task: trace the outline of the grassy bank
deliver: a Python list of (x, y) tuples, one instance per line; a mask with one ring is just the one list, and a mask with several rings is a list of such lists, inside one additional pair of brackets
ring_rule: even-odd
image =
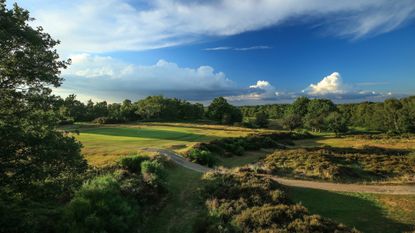
[(405, 195), (386, 195), (351, 193), (339, 193), (320, 190), (301, 188), (288, 188), (288, 194), (295, 202), (301, 202), (304, 206), (308, 208), (310, 212), (322, 215), (356, 228), (365, 233), (377, 233), (381, 232), (388, 233), (398, 233), (411, 230), (415, 228), (415, 196)]
[(192, 227), (198, 216), (205, 211), (204, 203), (200, 201), (198, 190), (202, 185), (201, 180), (202, 174), (195, 172), (179, 166), (175, 166), (172, 168), (167, 169), (168, 176), (167, 180), (168, 196), (162, 209), (158, 212), (150, 216), (150, 220), (145, 229), (145, 232), (160, 233), (192, 233)]

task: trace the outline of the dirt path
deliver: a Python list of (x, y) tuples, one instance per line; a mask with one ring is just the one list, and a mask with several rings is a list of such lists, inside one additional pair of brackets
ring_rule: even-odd
[(393, 194), (406, 195), (410, 194), (415, 195), (415, 185), (375, 185), (353, 184), (346, 184), (326, 182), (300, 180), (283, 178), (279, 177), (271, 176), (271, 180), (272, 179), (283, 185), (297, 187), (317, 189), (325, 190), (329, 191), (348, 192), (374, 193), (381, 194)]
[[(326, 182), (314, 181), (310, 181), (291, 179), (284, 178), (273, 176), (268, 176), (272, 179), (283, 185), (295, 187), (299, 187), (331, 191), (346, 192), (352, 192), (371, 193), (384, 194), (407, 195), (415, 195), (415, 185), (375, 185), (353, 184), (346, 184)], [(149, 151), (157, 152), (171, 159), (176, 163), (186, 168), (199, 172), (204, 173), (213, 170), (213, 169), (191, 162), (187, 160), (183, 157), (169, 150), (161, 149), (146, 149)]]

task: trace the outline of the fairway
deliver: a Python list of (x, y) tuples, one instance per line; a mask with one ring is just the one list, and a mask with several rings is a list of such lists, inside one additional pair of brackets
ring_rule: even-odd
[(146, 148), (157, 148), (170, 149), (178, 152), (182, 152), (199, 142), (204, 142), (225, 137), (234, 137), (245, 136), (251, 133), (266, 131), (264, 130), (253, 130), (244, 128), (225, 126), (197, 124), (175, 123), (145, 123), (141, 124), (123, 124), (99, 126), (100, 125), (92, 125), (85, 126), (81, 125), (77, 128), (79, 135), (73, 134), (83, 145), (82, 152), (90, 164), (96, 166), (104, 166), (112, 163), (122, 156), (140, 153), (145, 153), (141, 151)]

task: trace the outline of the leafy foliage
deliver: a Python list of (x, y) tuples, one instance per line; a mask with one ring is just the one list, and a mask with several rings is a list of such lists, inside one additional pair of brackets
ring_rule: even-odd
[(66, 136), (55, 130), (58, 123), (58, 118), (53, 108), (55, 97), (50, 95), (51, 91), (50, 86), (58, 87), (61, 83), (60, 70), (66, 68), (70, 61), (61, 61), (54, 48), (59, 42), (51, 38), (49, 34), (45, 33), (41, 27), (35, 29), (29, 25), (30, 19), (29, 12), (15, 5), (12, 9), (7, 9), (3, 0), (0, 3), (0, 104), (0, 183), (1, 191), (23, 198), (47, 199), (51, 198), (60, 199), (69, 197), (72, 187), (77, 185), (76, 176), (86, 170), (86, 163), (80, 153), (81, 145), (72, 138)]
[(66, 216), (65, 221), (68, 226), (69, 232), (121, 232), (132, 231), (134, 227), (138, 212), (139, 211), (132, 206), (135, 206), (122, 196), (119, 185), (116, 179), (109, 175), (98, 177), (84, 184), (80, 190), (76, 194), (74, 198), (67, 207), (65, 211)]
[(206, 114), (209, 119), (219, 122), (223, 124), (232, 124), (236, 122), (241, 122), (242, 120), (242, 115), (241, 111), (237, 108), (231, 105), (227, 102), (225, 98), (221, 97), (216, 97), (218, 98), (213, 99), (211, 103), (208, 107)]
[(187, 155), (192, 161), (197, 163), (204, 164), (210, 164), (206, 162), (211, 160), (211, 155), (207, 156), (207, 153), (222, 157), (241, 156), (247, 150), (258, 150), (262, 148), (266, 148), (285, 149), (287, 145), (293, 145), (291, 140), (295, 139), (299, 139), (311, 137), (311, 135), (291, 132), (289, 133), (282, 133), (260, 134), (254, 134), (243, 137), (231, 138), (227, 138), (216, 140), (206, 143), (202, 143), (196, 144), (193, 148)]
[(260, 112), (256, 113), (255, 117), (254, 124), (261, 128), (265, 128), (268, 127), (269, 123), (268, 116), (263, 112)]
[(348, 131), (347, 120), (343, 115), (337, 112), (332, 112), (327, 116), (325, 120), (327, 125), (327, 129), (336, 134), (336, 136), (338, 136), (343, 133), (345, 133)]
[(135, 155), (133, 156), (129, 156), (121, 158), (118, 163), (120, 167), (129, 171), (129, 172), (136, 173), (141, 173), (141, 163), (147, 160), (149, 160), (149, 157), (147, 156), (139, 155)]
[(357, 127), (366, 129), (399, 134), (411, 132), (415, 132), (415, 95), (400, 99), (388, 99), (381, 103), (366, 102), (351, 104), (340, 104), (334, 105), (330, 100), (322, 99), (315, 99), (311, 100), (306, 97), (299, 97), (291, 104), (279, 104), (256, 106), (246, 106), (240, 107), (244, 118), (248, 118), (255, 117), (255, 114), (262, 112), (266, 113), (271, 119), (275, 119), (278, 124), (282, 127), (291, 130), (300, 128), (304, 128), (316, 131), (331, 131), (338, 134), (346, 132), (346, 128)]
[[(85, 183), (76, 193), (74, 197), (64, 210), (63, 225), (64, 231), (71, 232), (125, 232), (129, 231), (134, 232), (140, 231), (148, 213), (156, 210), (160, 206), (160, 202), (165, 193), (165, 189), (161, 180), (165, 179), (162, 163), (157, 158), (149, 159), (145, 159), (141, 156), (132, 156), (121, 160), (118, 166), (113, 174), (106, 174), (95, 177)], [(137, 167), (142, 167), (138, 171)]]
[(213, 167), (217, 162), (217, 160), (214, 155), (210, 152), (206, 150), (196, 149), (191, 149), (187, 154), (186, 152), (186, 157), (191, 161), (198, 164), (205, 165), (209, 167)]
[(160, 186), (165, 180), (165, 176), (166, 176), (163, 170), (163, 166), (161, 162), (157, 160), (146, 160), (141, 163), (141, 173), (143, 177), (143, 178), (146, 182), (155, 186)]

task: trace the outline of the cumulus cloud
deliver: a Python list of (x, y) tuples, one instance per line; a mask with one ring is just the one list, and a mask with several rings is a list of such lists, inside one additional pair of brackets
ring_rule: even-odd
[[(333, 72), (333, 73), (325, 77), (320, 81), (315, 84), (310, 84), (307, 88), (302, 91), (302, 94), (311, 97), (320, 97), (329, 98), (335, 100), (343, 100), (347, 101), (360, 100), (381, 100), (392, 95), (390, 92), (386, 93), (382, 92), (378, 92), (370, 90), (361, 90), (356, 87), (361, 86), (359, 83), (355, 84), (348, 84), (344, 83), (341, 76), (339, 72)], [(369, 84), (374, 85), (374, 82)]]
[(310, 84), (310, 86), (302, 92), (306, 92), (311, 95), (316, 95), (337, 94), (343, 94), (347, 92), (348, 87), (346, 87), (343, 83), (341, 76), (338, 72), (333, 72), (333, 73), (325, 77), (320, 81), (316, 84)]
[(244, 87), (239, 86), (231, 80), (222, 72), (216, 72), (212, 66), (201, 66), (194, 68), (181, 67), (175, 63), (164, 60), (160, 60), (152, 65), (139, 65), (127, 63), (110, 56), (102, 56), (83, 53), (70, 56), (73, 62), (70, 68), (61, 73), (66, 80), (62, 87), (55, 89), (55, 93), (64, 96), (73, 93), (77, 94), (81, 100), (91, 99), (96, 100), (107, 100), (111, 102), (116, 102), (128, 98), (134, 100), (143, 98), (149, 95), (161, 95), (186, 99), (192, 101), (199, 101), (205, 103), (218, 96), (224, 96), (235, 105), (275, 103), (289, 103), (299, 96), (307, 96), (311, 98), (329, 98), (336, 102), (379, 101), (392, 96), (398, 96), (388, 92), (381, 92), (357, 89), (358, 85), (344, 83), (339, 72), (334, 72), (315, 84), (311, 84), (301, 92), (286, 92), (279, 90), (267, 80), (259, 80), (254, 84)]
[[(266, 103), (289, 103), (299, 96), (306, 96), (310, 98), (328, 98), (338, 103), (347, 102), (372, 101), (381, 101), (392, 96), (398, 97), (402, 97), (402, 95), (395, 95), (390, 92), (381, 92), (369, 90), (362, 90), (357, 88), (361, 83), (351, 84), (344, 83), (339, 72), (334, 72), (324, 78), (315, 84), (311, 84), (305, 89), (300, 92), (296, 91), (292, 92), (283, 92), (276, 89), (270, 82), (263, 80), (256, 81), (256, 84), (251, 85), (247, 88), (241, 90), (242, 94), (227, 96), (226, 98), (233, 103), (239, 105)], [(375, 85), (375, 83), (370, 83), (371, 85)]]
[(213, 1), (185, 0), (147, 0), (134, 2), (127, 0), (87, 0), (58, 1), (52, 0), (15, 0), (29, 10), (37, 20), (34, 24), (42, 25), (53, 36), (62, 40), (61, 50), (72, 52), (103, 52), (125, 50), (131, 50), (135, 51), (166, 47), (189, 43), (211, 36), (228, 36), (280, 25), (288, 21), (292, 23), (309, 19), (317, 19), (322, 26), (332, 34), (354, 38), (388, 32), (395, 29), (414, 17), (415, 13), (415, 5), (413, 0), (355, 0), (343, 1), (321, 0), (294, 0), (266, 1), (248, 0), (244, 1), (236, 0), (217, 0)]
[(229, 101), (237, 103), (246, 103), (255, 102), (262, 101), (260, 102), (269, 101), (273, 101), (278, 99), (282, 97), (282, 93), (278, 92), (276, 88), (267, 81), (263, 80), (258, 80), (255, 85), (250, 85), (248, 89), (243, 90), (244, 94), (229, 96), (226, 97)]
[(201, 100), (223, 95), (233, 94), (236, 90), (235, 84), (231, 80), (227, 79), (223, 72), (217, 72), (210, 66), (202, 66), (195, 68), (180, 67), (176, 63), (160, 60), (156, 64), (145, 66), (126, 63), (118, 59), (108, 56), (85, 54), (71, 55), (72, 65), (61, 74), (66, 80), (61, 89), (57, 89), (57, 91), (87, 94), (95, 96), (112, 96), (116, 99), (130, 98), (135, 99), (150, 95), (156, 95), (160, 94), (188, 99)]

